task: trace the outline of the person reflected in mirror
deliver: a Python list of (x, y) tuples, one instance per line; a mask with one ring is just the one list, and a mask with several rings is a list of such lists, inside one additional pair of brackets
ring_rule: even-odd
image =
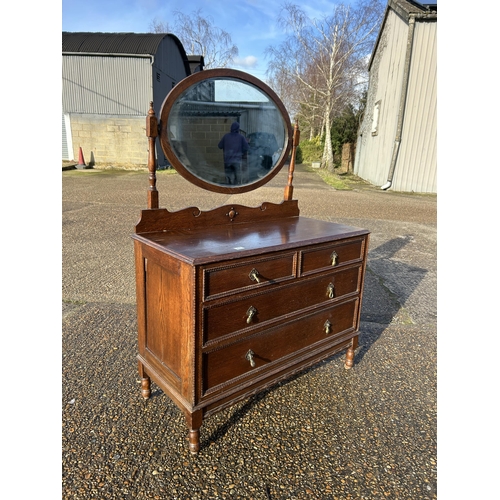
[(240, 126), (238, 122), (233, 122), (231, 125), (230, 132), (224, 135), (218, 144), (218, 148), (223, 150), (225, 176), (227, 184), (235, 184), (242, 183), (242, 164), (248, 150), (248, 143), (245, 137), (240, 132)]

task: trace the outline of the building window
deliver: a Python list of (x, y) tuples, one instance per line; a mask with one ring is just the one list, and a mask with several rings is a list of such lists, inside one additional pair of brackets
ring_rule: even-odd
[(381, 100), (380, 100), (375, 103), (373, 111), (371, 132), (372, 136), (374, 136), (378, 134), (378, 128), (379, 120), (380, 108)]
[(156, 74), (156, 78), (159, 83), (161, 79), (160, 73), (158, 71)]

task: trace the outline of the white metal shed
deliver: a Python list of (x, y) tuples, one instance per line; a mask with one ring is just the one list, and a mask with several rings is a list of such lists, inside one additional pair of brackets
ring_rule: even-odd
[(354, 172), (360, 177), (381, 188), (399, 191), (425, 193), (437, 193), (437, 1), (431, 4), (407, 0), (389, 0), (376, 44), (369, 65), (369, 83), (366, 110), (359, 132), (356, 149)]

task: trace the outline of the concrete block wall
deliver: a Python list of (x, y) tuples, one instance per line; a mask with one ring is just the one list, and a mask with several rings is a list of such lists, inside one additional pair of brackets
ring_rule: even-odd
[(233, 120), (226, 118), (213, 118), (208, 117), (201, 119), (189, 119), (184, 122), (183, 133), (183, 137), (187, 144), (196, 144), (196, 152), (199, 156), (199, 161), (204, 161), (215, 165), (223, 163), (223, 153), (218, 147), (219, 142), (225, 133), (229, 132), (231, 124)]
[(138, 116), (122, 117), (106, 115), (80, 114), (70, 114), (74, 158), (78, 159), (81, 146), (86, 164), (93, 163), (96, 168), (107, 168), (111, 167), (122, 168), (147, 168), (148, 154), (148, 140), (146, 134), (146, 117)]
[(223, 117), (207, 117), (201, 118), (197, 117), (183, 121), (180, 136), (183, 140), (183, 147), (190, 164), (190, 170), (203, 178), (216, 183), (224, 182), (225, 178), (223, 156), (223, 151), (218, 148), (218, 143), (225, 133), (229, 132), (230, 126), (234, 119)]

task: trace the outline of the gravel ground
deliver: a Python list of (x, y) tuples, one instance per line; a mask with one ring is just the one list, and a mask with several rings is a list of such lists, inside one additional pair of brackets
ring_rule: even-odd
[[(343, 355), (335, 356), (270, 389), (204, 420), (201, 430), (201, 452), (195, 457), (189, 453), (186, 439), (187, 429), (183, 414), (154, 383), (150, 401), (142, 401), (136, 363), (137, 342), (132, 234), (141, 210), (146, 207), (147, 173), (116, 170), (62, 171), (62, 313), (62, 499), (202, 499), (225, 498), (260, 499), (437, 499), (436, 388), (436, 249), (437, 209), (436, 196), (385, 192), (364, 184), (351, 191), (337, 191), (323, 183), (317, 174), (298, 165), (294, 180), (294, 198), (298, 199), (301, 215), (339, 222), (370, 229), (371, 236), (360, 331), (360, 343), (352, 370), (344, 370)], [(192, 205), (206, 210), (222, 204), (237, 203), (254, 206), (264, 201), (281, 202), (287, 172), (280, 173), (270, 184), (251, 193), (231, 196), (209, 193), (192, 186), (177, 174), (158, 172), (159, 205), (174, 211)]]

